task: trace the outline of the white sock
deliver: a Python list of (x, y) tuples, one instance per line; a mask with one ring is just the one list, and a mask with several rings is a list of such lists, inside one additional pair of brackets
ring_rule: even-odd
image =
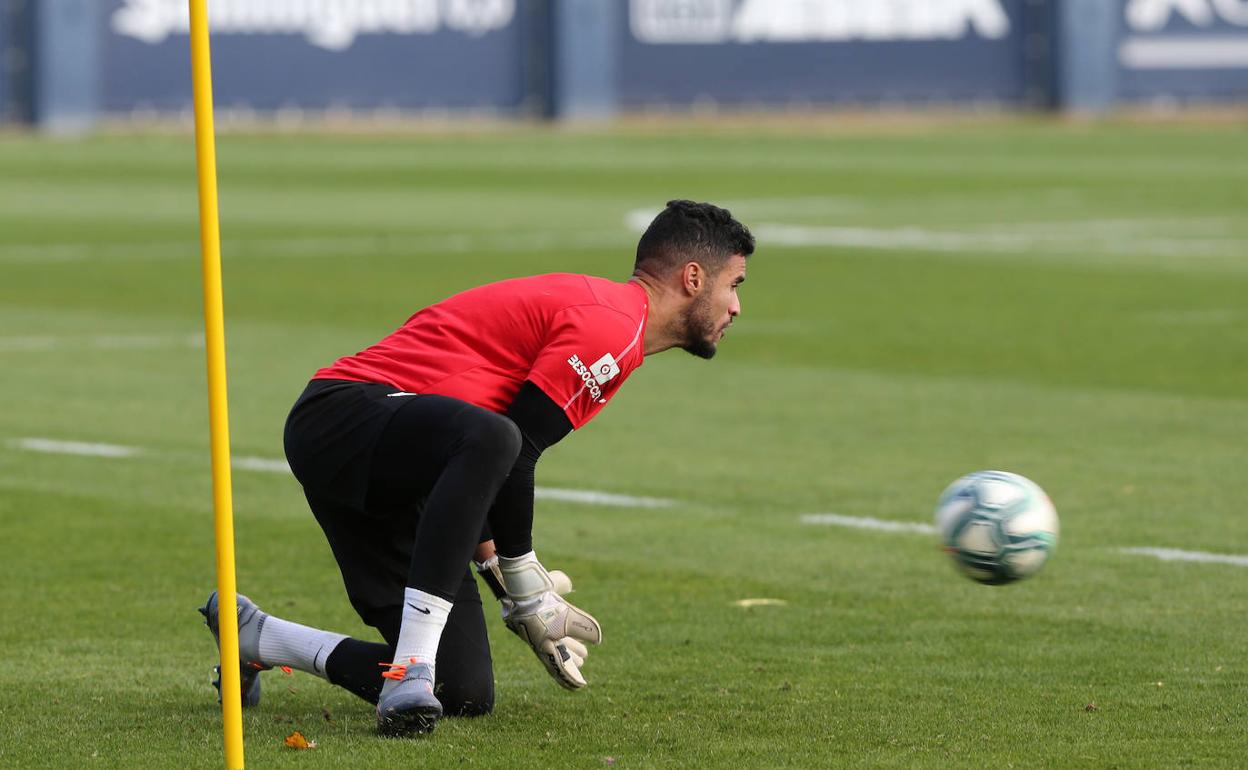
[(317, 675), (322, 678), (328, 678), (325, 669), (326, 660), (339, 643), (347, 637), (343, 634), (312, 628), (269, 615), (264, 618), (260, 631), (258, 647), (261, 662), (266, 665), (285, 666)]
[[(414, 659), (433, 668), (441, 635), (453, 604), (437, 596), (410, 587), (405, 588), (403, 616), (393, 663), (407, 665)], [(396, 683), (388, 678), (383, 685), (383, 694)]]

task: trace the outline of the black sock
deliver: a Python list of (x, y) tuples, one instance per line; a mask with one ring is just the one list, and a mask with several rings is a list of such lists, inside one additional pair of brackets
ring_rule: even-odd
[(382, 673), (387, 670), (382, 664), (392, 663), (393, 648), (383, 643), (369, 642), (349, 638), (340, 642), (325, 662), (325, 669), (328, 680), (333, 684), (344, 688), (368, 702), (376, 704), (384, 681)]

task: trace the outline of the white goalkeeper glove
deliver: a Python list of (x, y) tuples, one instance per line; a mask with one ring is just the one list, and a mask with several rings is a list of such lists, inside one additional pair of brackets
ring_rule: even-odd
[(532, 552), (517, 558), (498, 557), (497, 564), (487, 562), (477, 567), (487, 580), (493, 576), (501, 585), (503, 595), (499, 597), (506, 626), (529, 645), (554, 679), (569, 691), (583, 688), (587, 683), (580, 671), (588, 652), (584, 643), (599, 644), (603, 635), (596, 619), (563, 599), (562, 595), (572, 591), (571, 580), (561, 571), (548, 572)]

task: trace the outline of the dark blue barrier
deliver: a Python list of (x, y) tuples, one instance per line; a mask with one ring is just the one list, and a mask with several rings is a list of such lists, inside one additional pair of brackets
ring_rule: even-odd
[(98, 3), (94, 0), (44, 0), (33, 7), (33, 70), (40, 86), (32, 91), (33, 118), (49, 130), (56, 132), (74, 132), (87, 129), (93, 124), (98, 110), (97, 97), (96, 66), (99, 59), (97, 27)]
[(596, 0), (556, 0), (551, 7), (549, 51), (552, 66), (550, 75), (547, 114), (558, 117), (600, 119), (612, 116), (618, 107), (616, 88), (619, 53), (618, 48), (617, 14), (611, 4)]
[(0, 3), (0, 122), (29, 120), (30, 112), (29, 100), (31, 59), (30, 40), (31, 20), (29, 10), (12, 3)]
[(1117, 44), (1118, 97), (1128, 101), (1156, 100), (1193, 101), (1248, 101), (1248, 2), (1241, 0), (1127, 0), (1123, 6), (1121, 37)]
[[(515, 0), (217, 0), (209, 2), (215, 101), (222, 107), (238, 106), (259, 110), (290, 108), (321, 109), (433, 108), (511, 111), (520, 108), (525, 97), (522, 28)], [(178, 110), (191, 106), (186, 0), (102, 0), (101, 106), (108, 113), (139, 109)]]
[[(604, 118), (621, 109), (727, 107), (966, 105), (1042, 106), (1097, 111), (1124, 101), (1248, 101), (1248, 0), (207, 0), (212, 31), (214, 91), (218, 106), (269, 113), (289, 108), (314, 111), (443, 110)], [(96, 113), (178, 113), (191, 107), (187, 0), (0, 0), (0, 120), (36, 121), (50, 127), (88, 123)]]
[(920, 0), (893, 2), (846, 0), (813, 3), (800, 0), (632, 0), (620, 3), (622, 37), (618, 93), (622, 106), (683, 105), (700, 102), (745, 106), (960, 102), (1022, 103), (1028, 94), (1025, 0)]
[(1118, 78), (1115, 58), (1122, 8), (1118, 0), (1063, 0), (1051, 6), (1054, 31), (1051, 48), (1053, 55), (1053, 104), (1069, 110), (1085, 113), (1099, 112), (1112, 108), (1117, 100)]
[(0, 8), (0, 123), (12, 118), (9, 92), (10, 88), (9, 81), (12, 76), (6, 54), (10, 50), (9, 11), (5, 8)]

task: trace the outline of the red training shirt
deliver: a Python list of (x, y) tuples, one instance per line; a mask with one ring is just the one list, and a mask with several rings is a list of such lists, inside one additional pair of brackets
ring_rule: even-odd
[(501, 414), (505, 412), (526, 379), (531, 381), (562, 408), (576, 430), (597, 414), (632, 371), (643, 364), (645, 327), (648, 316), (648, 297), (641, 285), (576, 274), (552, 274), (501, 281), (465, 291), (417, 312), (392, 334), (357, 354), (344, 357), (315, 373), (313, 379), (335, 379), (388, 384), (407, 392), (453, 397)]

